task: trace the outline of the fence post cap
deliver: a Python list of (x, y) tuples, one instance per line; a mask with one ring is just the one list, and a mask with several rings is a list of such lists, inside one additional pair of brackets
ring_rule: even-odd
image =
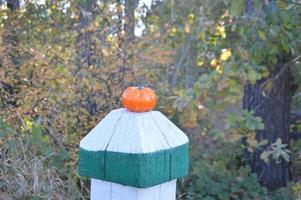
[(131, 112), (123, 108), (112, 111), (93, 128), (80, 142), (78, 169), (80, 175), (115, 183), (138, 188), (146, 188), (167, 182), (187, 175), (188, 171), (188, 139), (186, 135), (159, 111), (140, 112), (140, 113)]

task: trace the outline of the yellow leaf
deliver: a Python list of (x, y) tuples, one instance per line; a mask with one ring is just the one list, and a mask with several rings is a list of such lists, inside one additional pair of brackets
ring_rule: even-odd
[(221, 54), (220, 57), (221, 62), (222, 61), (226, 61), (230, 58), (232, 54), (230, 49), (223, 49)]
[(216, 60), (215, 58), (211, 60), (210, 64), (212, 67), (216, 67), (218, 64), (217, 58)]
[(33, 128), (33, 124), (29, 119), (25, 119), (24, 122), (23, 126), (21, 128), (22, 131), (31, 130)]
[(190, 13), (188, 16), (188, 21), (187, 19), (188, 23), (193, 23), (195, 19), (195, 17), (193, 13)]
[(172, 27), (174, 28), (169, 29), (169, 31), (168, 31), (170, 36), (175, 36), (178, 31), (176, 27)]
[(226, 36), (225, 27), (220, 25), (217, 25), (216, 28), (217, 34), (221, 36), (222, 38), (226, 38)]
[(221, 65), (217, 65), (216, 70), (216, 71), (218, 74), (222, 74), (223, 72), (223, 67)]
[(204, 62), (201, 60), (197, 60), (197, 66), (201, 67), (202, 65), (203, 67)]
[(107, 42), (112, 42), (113, 41), (113, 37), (111, 33), (110, 35), (107, 36), (106, 39)]

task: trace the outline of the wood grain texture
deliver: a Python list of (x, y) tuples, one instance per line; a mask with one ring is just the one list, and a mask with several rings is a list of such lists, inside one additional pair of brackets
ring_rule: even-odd
[(164, 115), (157, 111), (144, 112), (140, 113), (130, 112), (125, 109), (118, 109), (111, 112), (92, 129), (88, 135), (81, 140), (80, 145), (78, 168), (80, 175), (85, 176), (139, 188), (146, 188), (188, 175), (188, 150), (189, 148), (187, 136), (168, 119)]
[(118, 109), (112, 111), (91, 130), (87, 136), (80, 141), (80, 147), (87, 150), (96, 151), (105, 151), (105, 150), (114, 152), (135, 153), (148, 153), (164, 149), (167, 149), (181, 145), (188, 142), (187, 136), (167, 118), (163, 114), (158, 111), (143, 112), (141, 113), (130, 112), (125, 109)]
[(80, 158), (78, 164), (78, 168), (80, 176), (86, 176), (99, 179), (131, 186), (141, 188), (149, 187), (182, 177), (186, 176), (188, 172), (188, 143), (171, 149), (148, 153), (135, 154), (112, 152), (94, 152), (85, 150), (80, 148)]
[(174, 180), (158, 185), (144, 189), (137, 188), (109, 182), (104, 181), (96, 179), (91, 179), (91, 200), (175, 200), (176, 188), (176, 180)]

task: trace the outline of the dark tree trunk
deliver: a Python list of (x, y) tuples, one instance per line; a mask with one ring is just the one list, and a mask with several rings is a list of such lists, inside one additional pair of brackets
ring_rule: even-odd
[(128, 40), (132, 40), (135, 36), (134, 34), (135, 26), (135, 17), (134, 13), (136, 8), (138, 4), (138, 0), (125, 0), (125, 4), (124, 2), (125, 8), (125, 31), (127, 35)]
[(122, 60), (122, 65), (118, 66), (120, 73), (120, 82), (123, 87), (126, 87), (127, 84), (126, 77), (130, 77), (134, 79), (136, 79), (135, 75), (136, 76), (134, 68), (132, 65), (134, 57), (132, 48), (133, 48), (135, 37), (135, 27), (136, 23), (135, 16), (135, 11), (138, 5), (139, 1), (137, 0), (119, 0), (119, 5), (123, 5), (124, 9), (120, 10), (120, 20), (121, 32), (119, 32), (118, 41), (119, 39), (120, 53), (120, 57)]
[(253, 12), (253, 1), (251, 0), (245, 0), (245, 11), (244, 11), (247, 16), (250, 16)]
[[(266, 139), (269, 143), (256, 149), (252, 156), (251, 163), (252, 171), (256, 173), (261, 184), (266, 187), (270, 192), (286, 185), (292, 178), (290, 163), (281, 158), (279, 163), (270, 158), (270, 162), (266, 163), (260, 157), (263, 151), (280, 138), (283, 144), (288, 144), (287, 148), (289, 148), (290, 136), (290, 109), (293, 92), (292, 93), (293, 83), (293, 77), (289, 66), (284, 64), (279, 64), (280, 62), (273, 67), (269, 67), (270, 75), (268, 78), (257, 81), (255, 85), (247, 84), (244, 87), (243, 108), (254, 112), (254, 116), (259, 116), (263, 119), (264, 125), (264, 130), (257, 130), (256, 134), (256, 138), (258, 142)], [(245, 13), (247, 17), (253, 14), (253, 0), (245, 0)], [(272, 87), (269, 91), (265, 91), (262, 86), (267, 81), (272, 81)], [(265, 6), (269, 6), (269, 1), (265, 1)]]
[[(80, 13), (80, 19), (79, 24), (78, 35), (76, 39), (76, 65), (77, 67), (74, 75), (80, 79), (86, 74), (84, 73), (78, 73), (82, 70), (84, 70), (90, 66), (99, 64), (97, 62), (98, 56), (96, 56), (93, 48), (95, 44), (93, 36), (95, 37), (93, 30), (88, 30), (87, 28), (95, 18), (96, 14), (96, 0), (80, 0), (78, 6)], [(96, 105), (94, 95), (92, 91), (86, 91), (87, 93), (85, 94), (86, 98), (86, 104), (85, 106), (90, 115), (96, 114)]]
[(254, 112), (254, 116), (259, 116), (263, 119), (264, 125), (264, 130), (257, 130), (256, 137), (259, 142), (265, 139), (268, 139), (268, 144), (260, 148), (257, 148), (253, 154), (251, 162), (252, 169), (258, 176), (260, 183), (266, 187), (270, 192), (286, 185), (288, 181), (292, 180), (292, 174), (290, 166), (290, 163), (281, 158), (279, 163), (272, 159), (271, 159), (269, 163), (265, 163), (260, 157), (262, 151), (272, 144), (279, 138), (281, 139), (283, 144), (289, 144), (290, 136), (290, 109), (292, 93), (292, 76), (290, 68), (285, 65), (279, 64), (270, 69), (270, 77), (267, 79), (272, 80), (272, 89), (265, 91), (262, 88), (262, 83), (268, 80), (265, 79), (261, 80), (254, 85), (249, 84), (245, 85), (244, 89), (243, 108)]
[(87, 27), (93, 20), (95, 18), (95, 14), (96, 2), (95, 0), (84, 0), (79, 3), (80, 10), (80, 19), (79, 34), (77, 38), (76, 46), (77, 56), (77, 62), (78, 70), (82, 67), (87, 67), (93, 64), (93, 50), (91, 49), (92, 43), (91, 39), (92, 33), (88, 31), (83, 31), (83, 29)]
[(0, 67), (5, 65), (8, 66), (13, 66), (18, 67), (19, 62), (18, 41), (16, 30), (14, 28), (15, 19), (14, 14), (13, 12), (20, 8), (20, 1), (18, 0), (7, 0), (6, 3), (7, 7), (12, 11), (9, 15), (9, 19), (8, 20), (10, 23), (4, 27), (5, 31), (4, 35), (3, 36), (3, 40), (5, 48), (5, 52), (4, 53), (1, 57), (2, 57), (0, 61)]
[(13, 11), (19, 8), (20, 6), (20, 1), (18, 0), (7, 0), (7, 7), (12, 11)]
[[(9, 23), (5, 25), (4, 29), (5, 31), (0, 39), (3, 40), (4, 47), (4, 51), (0, 53), (0, 67), (14, 67), (18, 68), (20, 59), (19, 56), (20, 54), (18, 48), (18, 39), (16, 31), (14, 27), (15, 19), (13, 12), (20, 7), (20, 0), (7, 0), (6, 3), (7, 7), (12, 11), (9, 15), (8, 19)], [(4, 110), (10, 107), (17, 107), (17, 101), (16, 95), (19, 91), (18, 87), (21, 82), (16, 82), (15, 86), (10, 83), (5, 83), (5, 80), (0, 80), (0, 110)], [(19, 77), (15, 77), (17, 81), (20, 80)], [(6, 1), (0, 1), (0, 5)]]

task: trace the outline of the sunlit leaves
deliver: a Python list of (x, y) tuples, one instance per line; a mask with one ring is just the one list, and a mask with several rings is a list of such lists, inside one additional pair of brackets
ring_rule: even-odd
[[(11, 45), (7, 43), (3, 44), (1, 39), (0, 55), (0, 72), (1, 82), (13, 87), (11, 92), (7, 94), (7, 88), (0, 88), (1, 94), (1, 116), (5, 116), (6, 120), (14, 124), (20, 133), (28, 135), (32, 145), (36, 147), (39, 155), (49, 156), (54, 152), (50, 149), (56, 137), (60, 139), (59, 143), (63, 143), (70, 148), (72, 159), (71, 166), (75, 167), (79, 139), (102, 117), (110, 110), (119, 106), (119, 96), (124, 86), (133, 81), (133, 74), (125, 80), (123, 75), (129, 71), (122, 61), (119, 44), (121, 39), (117, 37), (116, 22), (111, 19), (112, 13), (105, 7), (95, 7), (95, 13), (98, 13), (97, 17), (91, 19), (85, 28), (80, 26), (82, 16), (77, 3), (65, 5), (66, 1), (49, 1), (44, 5), (27, 4), (20, 14), (16, 12), (17, 19), (7, 21), (0, 13), (0, 25), (4, 21), (5, 29), (0, 29), (0, 35), (2, 39), (5, 33), (9, 33), (17, 38), (17, 44)], [(2, 60), (4, 58), (9, 61), (8, 50), (10, 46), (18, 50), (19, 54), (15, 53), (18, 63), (14, 65)], [(154, 51), (158, 54), (154, 59), (159, 61), (171, 57), (172, 53), (164, 55), (159, 51)], [(37, 116), (42, 120), (39, 126), (44, 127), (40, 132), (34, 120)], [(135, 45), (122, 47), (129, 52)], [(105, 37), (112, 35), (111, 41)], [(59, 164), (65, 164), (58, 159)], [(143, 67), (147, 63), (145, 58)], [(48, 133), (53, 137), (46, 136)], [(22, 122), (21, 126), (17, 125)]]
[(222, 74), (224, 70), (222, 66), (221, 65), (217, 65), (216, 67), (216, 71), (218, 74)]
[(31, 131), (33, 127), (33, 123), (30, 119), (26, 118), (23, 120), (23, 126), (21, 128), (22, 131), (30, 130)]
[(202, 59), (198, 59), (196, 63), (198, 65), (196, 66), (202, 67), (204, 65), (204, 61)]
[(211, 67), (215, 67), (214, 68), (218, 65), (218, 60), (215, 58), (211, 60), (210, 63)]
[(187, 22), (191, 24), (195, 22), (195, 15), (192, 13), (190, 13), (187, 18)]
[(224, 62), (225, 61), (226, 61), (230, 58), (232, 54), (230, 49), (222, 49), (221, 51), (220, 60)]
[(225, 27), (223, 25), (217, 24), (216, 27), (216, 35), (220, 36), (222, 38), (226, 38), (226, 36)]
[(178, 31), (179, 30), (175, 27), (171, 27), (168, 31), (169, 35), (173, 37), (174, 36), (175, 36)]
[(269, 163), (271, 158), (272, 159), (277, 163), (281, 163), (282, 161), (283, 160), (287, 162), (291, 161), (290, 160), (290, 153), (291, 153), (289, 149), (287, 149), (288, 144), (283, 144), (281, 139), (279, 137), (275, 142), (271, 144), (268, 148), (264, 150), (262, 154), (260, 156), (261, 159), (267, 163)]

